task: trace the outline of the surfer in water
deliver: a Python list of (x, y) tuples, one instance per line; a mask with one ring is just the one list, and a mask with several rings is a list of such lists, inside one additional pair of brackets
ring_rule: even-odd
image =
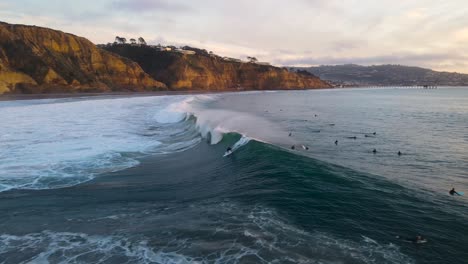
[(339, 145), (337, 144), (339, 143), (337, 139), (335, 142), (335, 145)]
[(412, 241), (417, 244), (423, 243), (426, 243), (427, 241), (426, 239), (419, 235)]
[(449, 192), (449, 194), (453, 196), (453, 195), (457, 194), (456, 195), (460, 196), (462, 195), (458, 193), (458, 191), (457, 193), (453, 187)]
[(401, 156), (402, 154), (402, 152), (400, 150), (398, 153), (398, 156)]
[(230, 147), (228, 147), (225, 154), (228, 155), (232, 153), (232, 148)]
[(377, 154), (377, 150), (375, 148), (372, 152), (375, 154)]
[(427, 243), (427, 239), (426, 239), (419, 235), (415, 236), (417, 237), (411, 238), (403, 238), (399, 236), (398, 236), (395, 238), (401, 239), (406, 242), (414, 243), (416, 244), (420, 244)]

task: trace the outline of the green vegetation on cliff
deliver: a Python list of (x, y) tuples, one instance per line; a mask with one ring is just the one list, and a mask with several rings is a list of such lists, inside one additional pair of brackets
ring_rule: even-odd
[(96, 92), (119, 91), (145, 91), (157, 89), (166, 89), (165, 85), (156, 81), (143, 71), (137, 63), (98, 48), (87, 39), (54, 30), (32, 26), (14, 25), (0, 22), (0, 93), (41, 93), (64, 92)]
[[(161, 51), (153, 47), (148, 46), (126, 45), (108, 45), (102, 47), (106, 50), (128, 58), (139, 63), (141, 67), (155, 79), (165, 83), (170, 90), (230, 90), (234, 89), (251, 90), (282, 89), (298, 89), (321, 88), (331, 87), (330, 85), (317, 77), (306, 72), (296, 73), (289, 70), (268, 65), (263, 65), (255, 63), (244, 63), (237, 60), (222, 58), (211, 53), (199, 52), (195, 54), (184, 54), (180, 52), (168, 51)], [(199, 50), (193, 48), (190, 50)]]

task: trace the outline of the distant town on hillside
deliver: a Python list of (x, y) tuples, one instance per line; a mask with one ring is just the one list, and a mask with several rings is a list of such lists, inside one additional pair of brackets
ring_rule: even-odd
[(414, 67), (399, 65), (382, 65), (364, 66), (352, 64), (347, 65), (304, 67), (290, 68), (297, 70), (305, 70), (325, 80), (330, 82), (336, 86), (352, 87), (361, 86), (468, 86), (468, 74), (453, 73), (447, 72), (440, 72), (418, 67)]

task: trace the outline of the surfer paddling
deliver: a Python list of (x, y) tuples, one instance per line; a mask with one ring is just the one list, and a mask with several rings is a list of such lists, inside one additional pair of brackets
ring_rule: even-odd
[(452, 188), (449, 192), (449, 194), (453, 196), (454, 195), (462, 196), (460, 193), (456, 192), (454, 188)]
[(395, 238), (401, 239), (406, 242), (414, 243), (416, 244), (420, 244), (427, 243), (427, 239), (426, 239), (423, 237), (419, 235), (415, 236), (417, 237), (411, 238), (403, 238), (399, 236), (398, 236)]

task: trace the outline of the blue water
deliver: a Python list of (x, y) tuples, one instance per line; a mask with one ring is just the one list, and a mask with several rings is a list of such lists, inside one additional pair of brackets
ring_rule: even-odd
[[(356, 89), (350, 90), (289, 92), (286, 98), (284, 93), (260, 94), (246, 96), (240, 95), (230, 96), (228, 100), (219, 102), (219, 107), (233, 109), (244, 112), (247, 106), (248, 112), (263, 116), (290, 132), (296, 144), (310, 146), (310, 150), (304, 154), (320, 160), (387, 177), (402, 184), (415, 185), (421, 188), (435, 192), (445, 192), (453, 186), (467, 190), (468, 166), (468, 89), (450, 88), (434, 90), (412, 89), (394, 89)], [(369, 155), (374, 149), (378, 150), (378, 155)], [(338, 147), (333, 143), (338, 139)], [(399, 151), (404, 155), (398, 156)]]
[[(214, 95), (113, 98), (104, 97), (0, 102), (0, 112), (3, 118), (0, 136), (0, 263), (421, 263), (467, 263), (468, 253), (467, 196), (449, 196), (448, 191), (453, 187), (462, 192), (468, 190), (468, 88), (445, 88), (435, 90), (411, 89), (368, 89), (239, 93)], [(418, 235), (424, 236), (428, 243), (416, 244), (406, 241)], [(235, 152), (226, 158), (221, 157), (229, 145)]]

